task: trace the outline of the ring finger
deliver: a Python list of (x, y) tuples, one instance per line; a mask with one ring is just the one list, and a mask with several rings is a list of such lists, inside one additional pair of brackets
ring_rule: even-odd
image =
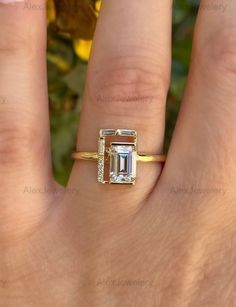
[[(139, 140), (138, 151), (154, 154), (162, 152), (165, 123), (165, 105), (169, 82), (170, 73), (171, 33), (171, 1), (151, 0), (146, 1), (104, 0), (97, 26), (93, 50), (88, 71), (87, 82), (79, 132), (77, 149), (81, 151), (96, 151), (98, 134), (100, 128), (111, 128), (116, 129), (120, 128), (133, 129), (138, 132)], [(123, 198), (132, 200), (138, 202), (147, 197), (155, 184), (161, 170), (161, 166), (157, 164), (147, 164), (138, 167), (139, 180), (143, 184), (137, 184), (134, 188), (107, 186), (105, 196), (108, 200), (110, 192), (119, 195), (119, 201)], [(80, 162), (75, 164), (72, 174), (71, 183), (80, 187), (80, 194), (92, 195), (93, 203), (104, 187), (98, 186), (96, 180), (96, 165), (90, 162)], [(125, 195), (120, 192), (125, 190)]]

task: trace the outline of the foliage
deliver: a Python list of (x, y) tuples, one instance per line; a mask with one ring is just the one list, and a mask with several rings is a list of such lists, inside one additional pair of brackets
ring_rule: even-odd
[[(76, 130), (78, 125), (87, 64), (97, 17), (101, 1), (93, 0), (48, 0), (48, 51), (47, 55), (48, 65), (48, 76), (50, 108), (52, 139), (52, 148), (54, 172), (57, 180), (63, 184), (66, 183), (72, 164), (70, 157), (70, 153), (74, 148), (76, 141)], [(189, 65), (193, 28), (198, 5), (196, 0), (176, 0), (174, 5), (173, 20), (173, 60), (172, 79), (168, 98), (167, 109), (167, 122), (165, 150), (167, 150), (176, 120), (183, 92)]]

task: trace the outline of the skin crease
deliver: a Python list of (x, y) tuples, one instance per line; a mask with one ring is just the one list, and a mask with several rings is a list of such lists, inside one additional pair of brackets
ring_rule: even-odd
[[(0, 306), (9, 307), (15, 306), (108, 307), (124, 306), (135, 307), (201, 307), (236, 307), (236, 160), (236, 130), (235, 126), (236, 108), (236, 1), (223, 0), (226, 10), (209, 9), (213, 1), (203, 0), (197, 21), (194, 38), (192, 62), (180, 113), (165, 166), (158, 164), (138, 165), (138, 181), (135, 187), (111, 186), (99, 186), (96, 181), (96, 165), (90, 162), (75, 162), (67, 188), (60, 187), (53, 181), (51, 171), (45, 50), (46, 46), (46, 29), (45, 10), (36, 11), (23, 9), (24, 4), (0, 5), (0, 96), (4, 98), (0, 106)], [(146, 1), (104, 0), (95, 36), (95, 40), (89, 67), (77, 148), (86, 151), (95, 150), (99, 128), (128, 128), (138, 130), (140, 151), (161, 153), (164, 134), (165, 105), (170, 73), (171, 27), (171, 1), (150, 0)], [(44, 7), (44, 0), (31, 2)]]

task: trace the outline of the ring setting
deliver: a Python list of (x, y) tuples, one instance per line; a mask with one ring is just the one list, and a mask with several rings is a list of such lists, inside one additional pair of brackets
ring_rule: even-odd
[(137, 133), (135, 130), (121, 129), (101, 129), (99, 134), (98, 147), (98, 152), (74, 152), (71, 157), (75, 159), (98, 161), (98, 175), (97, 179), (100, 184), (117, 184), (134, 185), (136, 181), (137, 175), (136, 168), (137, 170), (137, 162), (165, 162), (166, 158), (164, 155), (150, 155), (137, 152)]

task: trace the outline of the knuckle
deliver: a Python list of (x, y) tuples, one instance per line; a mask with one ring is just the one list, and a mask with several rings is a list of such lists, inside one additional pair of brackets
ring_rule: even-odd
[(209, 68), (217, 73), (217, 75), (223, 74), (225, 77), (225, 74), (236, 75), (236, 27), (232, 26), (230, 27), (222, 28), (216, 33), (209, 35), (205, 40), (200, 43), (196, 42), (197, 48), (197, 55), (203, 55), (199, 57), (205, 67)]
[(1, 123), (0, 130), (0, 165), (8, 167), (9, 165), (14, 166), (22, 166), (28, 163), (32, 163), (36, 160), (38, 156), (42, 154), (41, 138), (38, 129), (34, 129), (31, 125), (24, 124), (23, 121), (20, 123)]
[(29, 60), (30, 59), (35, 56), (35, 55), (38, 51), (36, 47), (35, 40), (33, 39), (33, 35), (28, 31), (29, 32), (17, 30), (16, 31), (14, 27), (14, 31), (11, 29), (3, 27), (0, 31), (1, 40), (0, 41), (0, 54), (3, 58), (3, 59), (9, 56), (12, 58), (16, 57), (15, 56), (19, 57), (24, 57)]
[(139, 63), (141, 59), (136, 59), (134, 64), (127, 57), (123, 63), (118, 59), (116, 59), (109, 64), (112, 69), (107, 69), (94, 74), (88, 83), (88, 93), (94, 107), (105, 113), (116, 116), (135, 116), (141, 112), (143, 116), (151, 116), (155, 110), (159, 111), (160, 108), (164, 108), (169, 84), (169, 76), (165, 73), (158, 73), (158, 70), (155, 65), (149, 64), (144, 65)]

